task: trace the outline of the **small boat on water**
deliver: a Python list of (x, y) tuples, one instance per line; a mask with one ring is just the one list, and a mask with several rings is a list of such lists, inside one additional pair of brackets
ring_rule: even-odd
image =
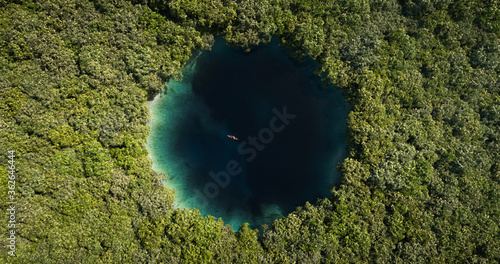
[(237, 136), (231, 135), (227, 135), (228, 137), (234, 140), (239, 140), (239, 138), (235, 137)]

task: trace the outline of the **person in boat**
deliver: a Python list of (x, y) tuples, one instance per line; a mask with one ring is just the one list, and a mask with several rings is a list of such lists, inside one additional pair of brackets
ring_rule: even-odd
[(237, 136), (231, 135), (227, 135), (228, 137), (234, 140), (239, 140), (239, 138), (235, 137)]

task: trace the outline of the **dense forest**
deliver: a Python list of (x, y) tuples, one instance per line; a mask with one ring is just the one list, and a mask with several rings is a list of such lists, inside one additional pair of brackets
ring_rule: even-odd
[[(1, 263), (353, 263), (499, 263), (500, 258), (500, 0), (331, 0), (250, 0), (240, 1), (218, 0), (28, 0), (4, 1), (0, 3), (0, 206), (2, 211), (0, 229)], [(182, 79), (181, 70), (196, 49), (210, 49), (215, 35), (221, 35), (233, 46), (251, 50), (253, 46), (269, 41), (272, 35), (279, 36), (292, 55), (300, 59), (309, 56), (319, 63), (317, 74), (340, 89), (352, 107), (347, 122), (348, 156), (340, 166), (343, 181), (331, 190), (331, 196), (305, 204), (289, 215), (258, 231), (243, 225), (236, 231), (219, 219), (204, 217), (195, 209), (181, 210), (174, 207), (175, 192), (163, 186), (162, 181), (166, 176), (153, 171), (145, 146), (150, 116), (146, 101), (161, 91), (169, 78)], [(16, 257), (9, 256), (6, 242), (8, 235), (9, 150), (15, 150)]]

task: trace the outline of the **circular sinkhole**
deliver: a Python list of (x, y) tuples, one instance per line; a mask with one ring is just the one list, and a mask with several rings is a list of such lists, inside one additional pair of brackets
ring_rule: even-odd
[(150, 124), (151, 130), (147, 146), (153, 161), (153, 169), (168, 174), (165, 184), (177, 191), (175, 205), (179, 208), (198, 208), (203, 215), (212, 215), (237, 228), (246, 221), (254, 228), (286, 215), (297, 207), (329, 196), (331, 187), (339, 180), (340, 174), (335, 167), (346, 157), (344, 134), (348, 107), (340, 92), (332, 86), (323, 87), (320, 78), (314, 74), (317, 64), (311, 59), (300, 62), (289, 56), (287, 52), (279, 47), (279, 41), (275, 36), (269, 44), (256, 46), (250, 54), (230, 47), (218, 36), (211, 51), (197, 52), (183, 70), (183, 80), (179, 82), (169, 81), (165, 93), (148, 103), (152, 116)]

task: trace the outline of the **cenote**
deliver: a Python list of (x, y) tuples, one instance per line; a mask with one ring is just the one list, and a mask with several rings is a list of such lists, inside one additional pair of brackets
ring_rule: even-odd
[(329, 196), (331, 187), (339, 181), (340, 174), (335, 167), (346, 157), (344, 134), (348, 107), (340, 92), (331, 85), (327, 87), (322, 86), (320, 78), (314, 74), (317, 64), (310, 59), (300, 62), (289, 56), (287, 52), (279, 47), (279, 41), (275, 36), (269, 44), (257, 46), (249, 53), (229, 47), (222, 38), (217, 37), (211, 51), (196, 52), (183, 70), (183, 80), (179, 82), (170, 81), (166, 86), (164, 93), (148, 103), (152, 116), (150, 124), (151, 130), (147, 146), (153, 161), (153, 169), (168, 174), (165, 185), (176, 190), (175, 205), (179, 208), (198, 208), (203, 215), (211, 215), (236, 228), (247, 221), (254, 228), (286, 215), (297, 207)]

